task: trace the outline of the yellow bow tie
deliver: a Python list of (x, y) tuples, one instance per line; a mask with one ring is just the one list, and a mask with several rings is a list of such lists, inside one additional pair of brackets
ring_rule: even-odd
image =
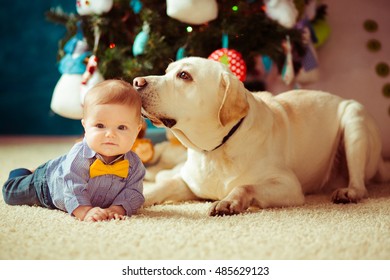
[(129, 164), (128, 160), (122, 160), (115, 163), (111, 165), (107, 165), (103, 163), (100, 159), (96, 159), (92, 165), (90, 167), (90, 178), (94, 178), (95, 177), (109, 174), (118, 176), (123, 178), (127, 178), (129, 169)]

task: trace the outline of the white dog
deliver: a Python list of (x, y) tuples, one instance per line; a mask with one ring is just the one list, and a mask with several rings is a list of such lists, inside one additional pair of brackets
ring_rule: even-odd
[(316, 192), (331, 185), (336, 187), (331, 199), (336, 203), (358, 202), (368, 194), (365, 185), (371, 178), (380, 181), (390, 180), (390, 164), (381, 158), (381, 142), (378, 130), (373, 120), (358, 101), (346, 100), (332, 94), (310, 90), (295, 90), (275, 96), (266, 92), (252, 93), (245, 89), (243, 84), (221, 63), (201, 58), (191, 57), (170, 64), (164, 76), (151, 76), (134, 78), (133, 84), (142, 98), (144, 115), (150, 119), (155, 125), (168, 127), (181, 142), (188, 148), (187, 160), (179, 172), (172, 178), (159, 182), (155, 185), (145, 189), (146, 206), (167, 201), (181, 201), (199, 198), (215, 200), (210, 210), (209, 215), (228, 215), (240, 213), (252, 206), (264, 208), (273, 207), (303, 205), (305, 194)]

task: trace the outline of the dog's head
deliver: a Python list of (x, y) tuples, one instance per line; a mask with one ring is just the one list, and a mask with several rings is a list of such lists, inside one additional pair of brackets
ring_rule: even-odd
[(209, 151), (218, 146), (226, 135), (247, 113), (249, 106), (247, 101), (246, 90), (243, 85), (234, 74), (232, 74), (226, 66), (218, 62), (198, 57), (189, 57), (170, 64), (166, 70), (166, 74), (161, 76), (154, 76), (138, 77), (134, 79), (133, 84), (142, 98), (143, 114), (152, 121), (154, 125), (161, 127), (168, 127), (184, 145), (190, 148)]

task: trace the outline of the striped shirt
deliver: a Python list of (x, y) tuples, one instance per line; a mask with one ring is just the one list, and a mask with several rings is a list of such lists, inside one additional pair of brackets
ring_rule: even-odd
[(78, 206), (87, 206), (107, 208), (113, 205), (121, 205), (126, 211), (126, 215), (130, 216), (136, 212), (144, 203), (143, 188), (143, 180), (145, 173), (145, 169), (140, 159), (134, 152), (130, 151), (121, 157), (129, 161), (129, 174), (127, 178), (123, 178), (113, 175), (106, 175), (90, 178), (89, 172), (90, 166), (96, 159), (98, 154), (88, 147), (85, 140), (74, 145), (68, 154), (62, 156), (52, 160), (47, 163), (47, 181), (53, 203), (58, 208), (71, 214)]

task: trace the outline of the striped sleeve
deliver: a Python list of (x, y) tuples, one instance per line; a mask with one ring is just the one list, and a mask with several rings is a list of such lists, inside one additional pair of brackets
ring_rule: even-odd
[(132, 152), (128, 154), (128, 156), (130, 163), (130, 174), (127, 179), (126, 184), (122, 191), (118, 195), (113, 202), (112, 205), (121, 205), (126, 211), (126, 215), (130, 216), (136, 213), (138, 209), (142, 206), (145, 200), (143, 193), (143, 181), (145, 174), (145, 168), (138, 156)]

